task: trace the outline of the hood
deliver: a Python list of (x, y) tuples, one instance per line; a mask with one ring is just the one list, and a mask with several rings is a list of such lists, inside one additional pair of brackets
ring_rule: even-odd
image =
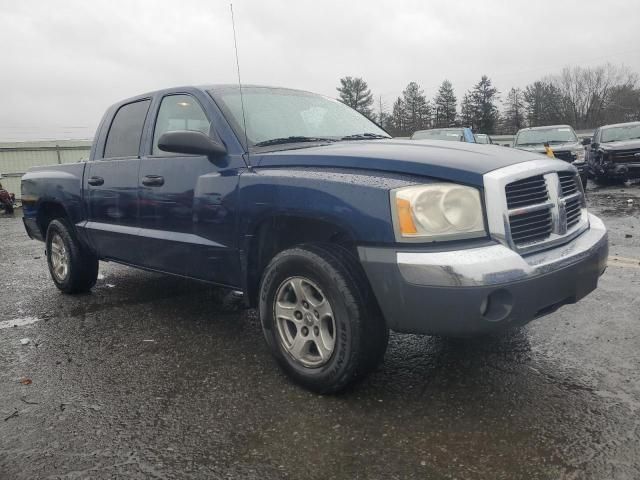
[(625, 150), (629, 149), (640, 148), (640, 139), (630, 139), (632, 140), (618, 141), (619, 142), (602, 143), (598, 146), (603, 150), (611, 151), (620, 150)]
[(390, 139), (382, 140), (338, 142), (332, 144), (258, 154), (252, 154), (252, 164), (257, 167), (308, 166), (315, 166), (362, 169), (424, 176), (482, 187), (482, 176), (489, 172), (506, 166), (540, 158), (538, 154), (501, 146), (443, 141), (419, 141)]
[[(553, 151), (566, 151), (583, 150), (584, 146), (578, 142), (568, 142), (564, 143), (550, 144), (550, 146)], [(520, 150), (534, 152), (545, 153), (545, 149), (543, 143), (538, 145), (523, 146), (513, 147)]]

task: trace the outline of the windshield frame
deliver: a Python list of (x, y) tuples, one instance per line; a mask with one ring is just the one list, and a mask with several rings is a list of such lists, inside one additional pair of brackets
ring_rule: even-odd
[(527, 142), (519, 143), (519, 139), (523, 133), (534, 132), (543, 132), (547, 131), (564, 129), (568, 129), (570, 133), (573, 137), (573, 140), (562, 141), (562, 143), (580, 143), (577, 135), (572, 127), (568, 125), (558, 125), (556, 126), (552, 126), (539, 128), (523, 129), (517, 132), (513, 145), (514, 147), (526, 145), (530, 146), (543, 145), (550, 140), (547, 139), (541, 142), (531, 143), (533, 142)]
[[(280, 143), (276, 145), (270, 145), (260, 146), (256, 144), (262, 141), (255, 142), (246, 136), (242, 119), (237, 119), (225, 101), (221, 98), (223, 94), (234, 93), (239, 94), (239, 86), (229, 86), (208, 88), (207, 92), (219, 109), (244, 150), (249, 152), (258, 151), (269, 151), (295, 149), (308, 148), (320, 145), (326, 145), (342, 140), (345, 135), (332, 137), (324, 136), (317, 136), (326, 138), (319, 138), (318, 141), (308, 141), (284, 143)], [(339, 103), (361, 117), (372, 125), (372, 130), (379, 130), (381, 135), (386, 135), (385, 139), (389, 139), (393, 138), (386, 130), (370, 119), (361, 113), (336, 99), (327, 96), (306, 91), (281, 87), (274, 87), (250, 85), (242, 87), (242, 92), (245, 97), (245, 113), (246, 111), (246, 99), (247, 91), (260, 90), (279, 92), (288, 92), (302, 96), (321, 98), (333, 103)], [(376, 131), (372, 132), (358, 132), (361, 133), (380, 133)]]

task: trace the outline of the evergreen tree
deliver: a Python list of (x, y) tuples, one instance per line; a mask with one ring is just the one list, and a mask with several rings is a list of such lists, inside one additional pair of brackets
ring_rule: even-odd
[(340, 85), (337, 89), (342, 102), (358, 111), (369, 118), (373, 118), (372, 106), (374, 101), (372, 94), (366, 82), (362, 78), (346, 76), (340, 79)]
[(474, 129), (473, 123), (476, 117), (475, 107), (472, 100), (470, 93), (469, 92), (464, 95), (461, 105), (460, 122), (463, 127), (469, 127)]
[(511, 88), (507, 95), (505, 109), (502, 121), (502, 128), (504, 133), (509, 134), (513, 134), (525, 126), (525, 109), (524, 94), (520, 88)]
[(391, 129), (394, 135), (399, 136), (403, 136), (408, 134), (405, 123), (406, 115), (406, 111), (404, 103), (401, 97), (398, 97), (394, 103), (391, 116)]
[(435, 118), (435, 127), (448, 127), (455, 124), (457, 112), (457, 101), (451, 82), (447, 80), (444, 80), (439, 88), (438, 92), (434, 100)]
[(498, 99), (498, 92), (496, 88), (492, 86), (491, 80), (484, 74), (480, 80), (473, 88), (470, 93), (470, 100), (473, 112), (472, 121), (472, 127), (476, 133), (485, 133), (490, 134), (494, 133), (497, 122), (499, 117), (496, 102)]
[(557, 87), (550, 82), (546, 81), (537, 81), (532, 84), (527, 86), (523, 93), (527, 118), (529, 126), (537, 126), (563, 123), (567, 120), (563, 113), (564, 103), (563, 96)]
[(410, 82), (402, 93), (402, 103), (404, 107), (404, 125), (406, 133), (412, 133), (418, 130), (429, 128), (431, 125), (431, 104), (426, 98), (423, 91), (416, 82)]

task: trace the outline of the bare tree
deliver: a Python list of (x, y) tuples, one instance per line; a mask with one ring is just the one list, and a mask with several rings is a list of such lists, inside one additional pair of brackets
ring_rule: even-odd
[(551, 77), (551, 81), (560, 91), (563, 97), (565, 114), (569, 122), (579, 129), (596, 126), (602, 122), (607, 103), (611, 101), (612, 91), (617, 87), (635, 87), (638, 81), (638, 75), (623, 66), (619, 67), (611, 64), (596, 67), (565, 67), (559, 75)]
[(634, 88), (630, 86), (623, 85), (614, 87), (611, 91), (604, 112), (603, 123), (608, 124), (636, 121), (640, 121), (640, 88)]

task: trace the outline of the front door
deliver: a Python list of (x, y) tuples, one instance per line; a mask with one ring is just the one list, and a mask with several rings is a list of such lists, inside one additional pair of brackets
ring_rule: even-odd
[(114, 116), (107, 135), (103, 154), (88, 164), (88, 171), (85, 177), (85, 187), (88, 209), (88, 221), (85, 227), (90, 239), (100, 258), (107, 258), (134, 264), (141, 264), (140, 248), (137, 241), (138, 223), (138, 173), (140, 164), (139, 153), (143, 128), (150, 103), (149, 98), (120, 106)]
[(180, 130), (195, 130), (212, 135), (210, 122), (203, 108), (194, 96), (186, 94), (169, 94), (162, 98), (153, 130), (150, 152), (141, 159), (139, 178), (139, 199), (140, 203), (139, 222), (141, 236), (145, 238), (145, 266), (162, 271), (228, 284), (237, 282), (229, 280), (238, 265), (228, 265), (229, 259), (237, 259), (233, 236), (235, 224), (223, 204), (223, 198), (236, 192), (237, 174), (225, 174), (223, 167), (215, 164), (205, 156), (170, 153), (161, 151), (158, 147), (158, 140), (164, 132)]

